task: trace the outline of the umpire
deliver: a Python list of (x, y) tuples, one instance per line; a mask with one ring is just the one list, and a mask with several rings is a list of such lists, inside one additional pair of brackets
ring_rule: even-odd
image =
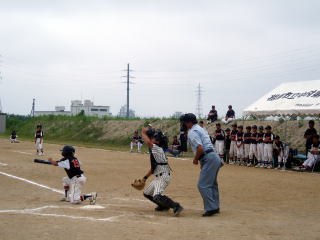
[(188, 113), (181, 116), (180, 119), (181, 127), (188, 131), (188, 140), (190, 144), (195, 155), (193, 162), (196, 166), (200, 160), (201, 169), (198, 184), (198, 188), (201, 195), (203, 199), (205, 212), (203, 215), (204, 217), (211, 216), (220, 212), (219, 204), (219, 191), (218, 186), (217, 177), (219, 170), (222, 165), (220, 158), (215, 151), (208, 134), (204, 129), (199, 126), (195, 115), (191, 113)]

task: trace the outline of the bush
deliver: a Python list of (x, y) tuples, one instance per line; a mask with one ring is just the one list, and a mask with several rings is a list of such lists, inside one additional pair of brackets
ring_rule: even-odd
[(278, 120), (280, 124), (284, 123), (285, 121), (286, 120), (282, 118), (278, 118), (280, 119)]

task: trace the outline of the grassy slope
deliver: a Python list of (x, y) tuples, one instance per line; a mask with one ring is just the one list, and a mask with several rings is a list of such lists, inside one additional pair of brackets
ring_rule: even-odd
[[(155, 127), (164, 130), (170, 138), (179, 132), (179, 122), (175, 119), (132, 119), (128, 120), (122, 119), (100, 119), (92, 117), (78, 116), (73, 117), (63, 116), (43, 116), (33, 118), (9, 117), (7, 121), (7, 131), (1, 137), (8, 137), (13, 129), (17, 131), (19, 138), (23, 140), (33, 140), (35, 128), (36, 124), (42, 124), (44, 128), (46, 142), (65, 144), (72, 144), (84, 146), (93, 146), (103, 148), (123, 150), (128, 150), (128, 145), (130, 141), (133, 131), (140, 129), (150, 123)], [(302, 151), (304, 144), (303, 134), (308, 125), (306, 121), (290, 121), (281, 123), (277, 121), (257, 121), (250, 120), (244, 121), (240, 120), (236, 123), (246, 126), (256, 124), (265, 126), (270, 124), (273, 128), (275, 133), (279, 135), (284, 139), (286, 134), (288, 143), (293, 147), (297, 148)], [(211, 135), (214, 130), (214, 125), (210, 125), (206, 127)], [(319, 129), (319, 124), (317, 121), (316, 128)], [(287, 125), (287, 133), (284, 132)]]

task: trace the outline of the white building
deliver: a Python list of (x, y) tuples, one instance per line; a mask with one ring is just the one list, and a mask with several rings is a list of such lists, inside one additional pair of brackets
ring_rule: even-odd
[(100, 117), (111, 116), (110, 109), (110, 107), (108, 106), (95, 106), (93, 102), (89, 100), (84, 100), (83, 104), (82, 101), (78, 100), (74, 100), (72, 101), (71, 102), (71, 115), (76, 115), (82, 112), (83, 111), (86, 116), (93, 116)]
[(55, 109), (55, 111), (35, 111), (34, 114), (35, 116), (52, 115), (60, 115), (71, 116), (71, 112), (69, 111), (65, 111), (65, 106), (56, 106)]
[[(127, 117), (127, 105), (123, 105), (120, 109), (119, 114), (118, 112), (118, 117), (123, 117), (123, 118)], [(129, 109), (129, 118), (134, 118), (135, 116), (135, 111), (134, 111), (131, 109)]]
[(103, 117), (107, 116), (111, 116), (110, 110), (110, 106), (95, 106), (93, 102), (89, 100), (84, 100), (83, 104), (81, 100), (72, 100), (71, 103), (70, 111), (65, 111), (65, 106), (57, 106), (55, 107), (55, 111), (35, 111), (35, 116), (48, 115), (60, 115), (73, 116), (77, 115), (83, 111), (85, 116), (93, 116), (102, 118)]

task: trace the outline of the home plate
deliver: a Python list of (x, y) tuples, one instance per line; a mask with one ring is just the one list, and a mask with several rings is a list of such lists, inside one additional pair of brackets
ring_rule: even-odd
[(86, 209), (102, 209), (106, 208), (100, 205), (86, 205), (79, 208)]

